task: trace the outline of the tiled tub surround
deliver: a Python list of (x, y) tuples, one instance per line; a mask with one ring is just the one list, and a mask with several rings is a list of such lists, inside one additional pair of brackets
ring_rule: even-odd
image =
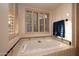
[(8, 55), (12, 55), (23, 56), (53, 56), (51, 55), (55, 56), (64, 55), (70, 55), (68, 56), (73, 55), (75, 55), (75, 49), (73, 47), (66, 44), (60, 42), (56, 40), (51, 37), (41, 37), (43, 38), (39, 37), (41, 38), (31, 38), (25, 39), (21, 39), (18, 43)]

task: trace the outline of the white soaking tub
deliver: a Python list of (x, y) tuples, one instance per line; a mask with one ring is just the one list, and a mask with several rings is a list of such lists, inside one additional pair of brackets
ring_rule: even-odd
[(70, 48), (72, 46), (67, 45), (56, 40), (51, 38), (52, 37), (46, 37), (44, 38), (30, 38), (30, 40), (28, 39), (23, 39), (22, 38), (23, 42), (20, 48), (19, 49), (18, 53), (15, 55), (20, 56), (40, 56), (47, 55), (60, 51)]

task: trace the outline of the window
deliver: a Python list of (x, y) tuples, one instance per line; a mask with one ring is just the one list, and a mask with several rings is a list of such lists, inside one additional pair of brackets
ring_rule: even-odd
[(26, 14), (26, 21), (25, 21), (27, 26), (24, 27), (27, 29), (26, 32), (32, 32), (32, 12), (31, 11), (27, 11)]
[(33, 15), (33, 22), (34, 28), (34, 32), (38, 32), (38, 13), (34, 12)]
[(49, 18), (48, 14), (46, 14), (44, 15), (45, 19), (45, 31), (48, 32), (49, 32)]
[(32, 11), (26, 10), (25, 15), (25, 32), (49, 32), (49, 14), (47, 13), (48, 14), (44, 13), (39, 13), (35, 11)]
[(40, 32), (44, 32), (44, 21), (43, 14), (39, 14), (40, 26)]

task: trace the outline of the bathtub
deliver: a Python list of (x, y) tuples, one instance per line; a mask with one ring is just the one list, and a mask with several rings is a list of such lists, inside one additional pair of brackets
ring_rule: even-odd
[(17, 54), (15, 55), (20, 56), (42, 56), (49, 55), (53, 53), (61, 51), (67, 49), (71, 48), (72, 47), (68, 45), (63, 43), (56, 40), (51, 37), (46, 37), (42, 38), (34, 38), (26, 39), (22, 39), (23, 42), (19, 49)]

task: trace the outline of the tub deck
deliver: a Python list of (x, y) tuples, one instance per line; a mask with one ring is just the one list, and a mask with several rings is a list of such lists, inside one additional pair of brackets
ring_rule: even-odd
[(56, 40), (51, 37), (46, 37), (42, 38), (35, 38), (25, 39), (21, 39), (19, 43), (18, 42), (17, 46), (12, 50), (16, 52), (12, 53), (12, 55), (23, 56), (43, 56), (50, 55), (48, 56), (53, 55), (75, 55), (75, 52), (72, 50), (74, 50), (72, 46), (68, 45)]

